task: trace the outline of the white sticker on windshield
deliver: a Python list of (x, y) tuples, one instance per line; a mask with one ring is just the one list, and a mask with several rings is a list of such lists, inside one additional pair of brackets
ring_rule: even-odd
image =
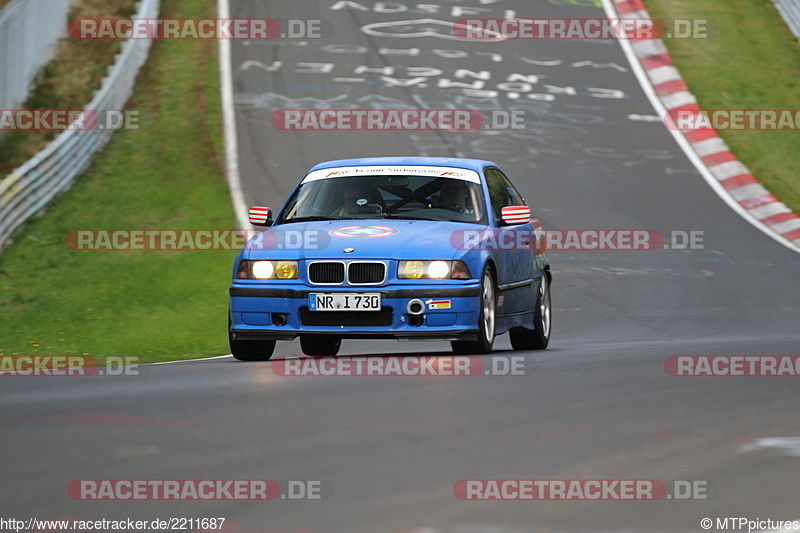
[(424, 176), (458, 179), (480, 184), (480, 178), (476, 171), (461, 168), (434, 166), (408, 165), (382, 165), (380, 166), (356, 166), (321, 169), (310, 172), (303, 180), (303, 183), (322, 179), (354, 176), (377, 175), (391, 175)]

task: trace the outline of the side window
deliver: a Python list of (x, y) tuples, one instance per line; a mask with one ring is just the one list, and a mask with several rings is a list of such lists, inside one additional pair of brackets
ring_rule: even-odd
[(487, 181), (494, 218), (501, 219), (501, 208), (508, 206), (521, 206), (526, 205), (521, 195), (505, 175), (498, 169), (495, 168), (485, 169), (485, 176)]

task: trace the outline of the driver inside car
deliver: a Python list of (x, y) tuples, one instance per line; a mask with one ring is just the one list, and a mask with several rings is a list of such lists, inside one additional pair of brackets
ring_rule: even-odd
[(368, 187), (364, 186), (349, 186), (344, 193), (344, 205), (333, 214), (341, 216), (360, 214), (376, 214), (381, 212), (382, 210), (379, 204), (370, 203), (370, 191)]
[(466, 207), (469, 192), (465, 182), (460, 180), (452, 179), (445, 179), (441, 187), (439, 201), (434, 203), (433, 207), (439, 207), (452, 210), (462, 214), (471, 214), (473, 211)]

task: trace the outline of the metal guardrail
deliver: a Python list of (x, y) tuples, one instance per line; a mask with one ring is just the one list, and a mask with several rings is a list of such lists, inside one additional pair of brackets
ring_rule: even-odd
[(0, 109), (12, 109), (19, 106), (28, 96), (31, 83), (43, 65), (53, 57), (55, 43), (66, 33), (70, 0), (47, 0), (41, 1), (13, 0), (0, 9), (0, 78)]
[(773, 0), (782, 17), (786, 22), (793, 34), (800, 40), (800, 0)]
[[(51, 143), (32, 158), (0, 181), (0, 249), (8, 244), (14, 231), (26, 221), (44, 208), (54, 197), (71, 186), (77, 176), (87, 168), (93, 156), (107, 141), (113, 132), (109, 129), (92, 128), (84, 130), (66, 130), (59, 134)], [(148, 55), (151, 43), (151, 39), (131, 39), (124, 42), (100, 88), (85, 109), (102, 116), (108, 110), (121, 110), (132, 93), (136, 76)], [(142, 0), (138, 5), (137, 14), (132, 18), (154, 18), (158, 16), (159, 0)]]

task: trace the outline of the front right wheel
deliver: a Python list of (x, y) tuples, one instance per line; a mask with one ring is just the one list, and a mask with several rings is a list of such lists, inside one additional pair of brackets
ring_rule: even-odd
[(341, 344), (341, 338), (333, 335), (301, 335), (300, 340), (301, 348), (304, 354), (310, 356), (334, 356), (338, 354)]
[(244, 361), (266, 361), (271, 359), (276, 344), (276, 340), (268, 340), (264, 341), (254, 340), (235, 340), (230, 328), (231, 321), (229, 316), (228, 327), (229, 347), (234, 358)]

